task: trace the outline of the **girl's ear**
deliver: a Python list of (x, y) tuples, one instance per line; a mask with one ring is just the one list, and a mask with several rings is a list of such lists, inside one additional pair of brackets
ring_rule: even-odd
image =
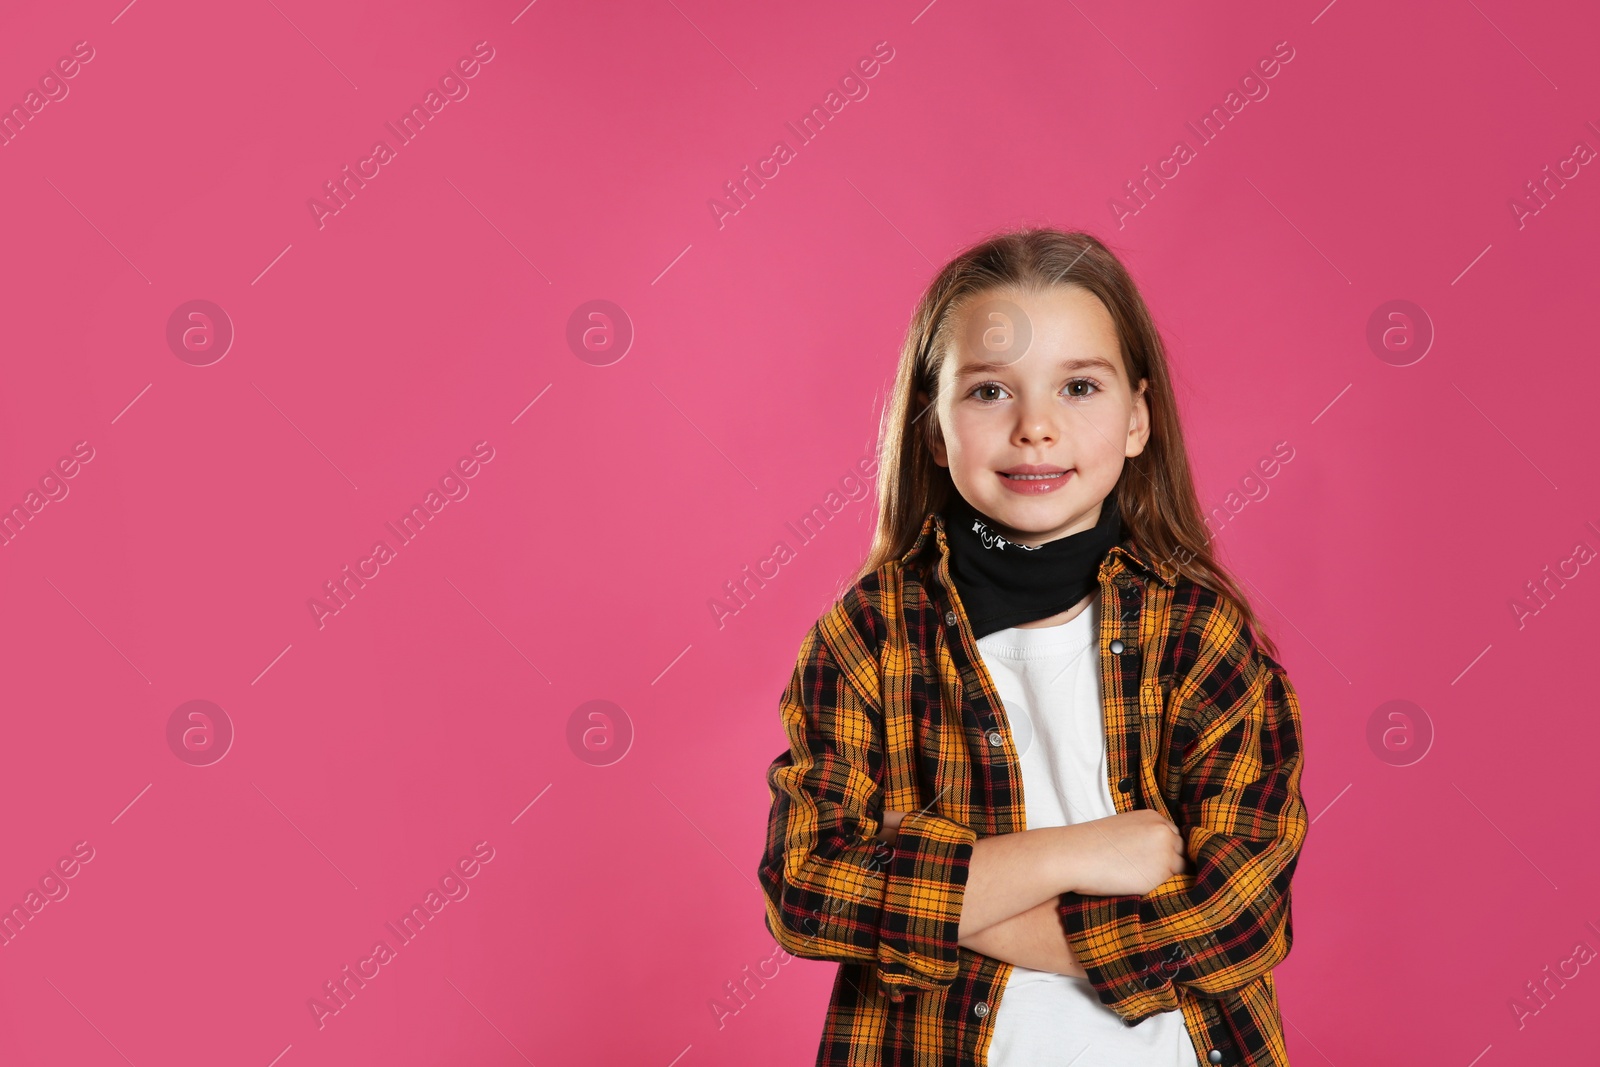
[(918, 432), (924, 434), (937, 465), (945, 467), (949, 465), (944, 441), (937, 422), (936, 413), (931, 409), (929, 399), (925, 390), (919, 388), (916, 392), (916, 400)]
[(1131, 415), (1125, 455), (1129, 457), (1141, 454), (1146, 446), (1151, 432), (1151, 420), (1147, 394), (1148, 380), (1141, 378), (1133, 398), (1133, 410)]

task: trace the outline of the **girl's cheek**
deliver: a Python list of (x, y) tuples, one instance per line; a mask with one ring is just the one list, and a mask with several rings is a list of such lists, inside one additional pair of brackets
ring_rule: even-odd
[(959, 407), (953, 414), (951, 422), (957, 433), (965, 433), (974, 435), (999, 433), (1004, 431), (1008, 418), (1002, 405), (987, 407), (970, 404)]

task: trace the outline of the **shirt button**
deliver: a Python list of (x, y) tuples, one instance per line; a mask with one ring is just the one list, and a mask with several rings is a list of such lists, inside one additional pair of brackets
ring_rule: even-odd
[(987, 1016), (990, 1010), (989, 1005), (985, 1002), (979, 1002), (974, 1006), (973, 1011), (976, 1016), (981, 1019)]
[(957, 622), (957, 617), (955, 611), (948, 611), (945, 616), (945, 621), (947, 625), (954, 626)]
[(1128, 777), (1122, 777), (1117, 783), (1119, 791), (1124, 793), (1128, 793), (1132, 791), (1133, 785), (1132, 779)]
[(1110, 651), (1114, 654), (1121, 654), (1126, 647), (1121, 640), (1113, 640), (1110, 644)]
[(1003, 735), (997, 729), (987, 734), (988, 743), (993, 747), (1001, 747), (1004, 742)]
[(1218, 1064), (1222, 1063), (1223, 1055), (1220, 1050), (1213, 1048), (1207, 1052), (1207, 1061), (1213, 1064)]

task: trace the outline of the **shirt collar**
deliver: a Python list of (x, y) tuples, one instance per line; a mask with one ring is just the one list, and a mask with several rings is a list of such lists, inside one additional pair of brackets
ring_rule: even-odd
[[(925, 519), (920, 531), (912, 545), (900, 558), (901, 567), (925, 555), (931, 558), (939, 557), (948, 558), (948, 549), (942, 515), (938, 512), (931, 512)], [(1122, 540), (1108, 551), (1107, 558), (1119, 556), (1135, 569), (1167, 586), (1175, 585), (1175, 576), (1169, 577), (1153, 566), (1129, 536), (1125, 535)]]

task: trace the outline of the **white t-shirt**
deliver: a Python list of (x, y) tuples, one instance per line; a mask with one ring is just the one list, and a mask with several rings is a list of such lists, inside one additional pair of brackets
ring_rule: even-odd
[[(985, 636), (976, 643), (1002, 700), (1020, 759), (1028, 829), (1075, 824), (1117, 814), (1110, 793), (1097, 651), (1098, 605), (1094, 602), (1065, 624), (1034, 628), (1009, 628)], [(1083, 978), (1014, 966), (997, 1008), (988, 1058), (989, 1067), (1193, 1067), (1200, 1062), (1179, 1010), (1161, 1012), (1131, 1027), (1099, 1000), (1091, 983)]]

